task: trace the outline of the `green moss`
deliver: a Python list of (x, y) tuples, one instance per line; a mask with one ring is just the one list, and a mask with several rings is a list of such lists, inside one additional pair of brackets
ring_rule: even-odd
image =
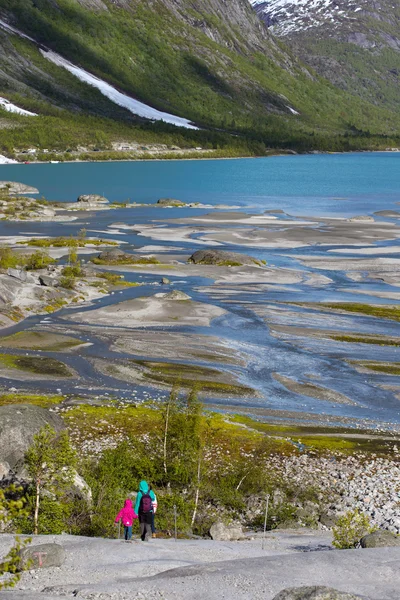
[(60, 237), (54, 238), (33, 238), (26, 241), (19, 242), (19, 244), (42, 248), (59, 247), (78, 248), (88, 246), (116, 246), (119, 244), (113, 241), (98, 239), (66, 237)]
[(53, 351), (63, 351), (80, 345), (83, 343), (78, 339), (67, 336), (42, 332), (30, 331), (23, 331), (4, 337), (0, 338), (0, 346), (10, 348)]
[(56, 299), (52, 301), (41, 309), (41, 313), (43, 309), (43, 311), (50, 314), (58, 310), (59, 310), (68, 303), (64, 300), (60, 298), (61, 299)]
[(144, 257), (132, 255), (124, 255), (126, 256), (116, 257), (112, 259), (105, 260), (97, 257), (92, 259), (92, 262), (97, 265), (142, 265), (161, 264), (155, 257)]
[(136, 282), (129, 282), (124, 280), (124, 276), (119, 274), (108, 271), (107, 271), (96, 274), (96, 277), (105, 280), (109, 285), (117, 287), (133, 287), (141, 285)]
[(308, 304), (309, 303), (301, 305), (315, 308), (330, 309), (334, 310), (354, 313), (366, 315), (375, 317), (388, 319), (396, 321), (400, 321), (400, 306), (396, 305), (374, 305), (358, 303), (322, 303)]
[(15, 394), (0, 394), (0, 406), (6, 405), (21, 404), (30, 404), (44, 408), (47, 408), (61, 403), (64, 397), (60, 395), (49, 396), (45, 395), (29, 394), (23, 394), (17, 393)]
[(223, 381), (217, 381), (225, 374), (216, 369), (193, 365), (170, 363), (152, 362), (140, 360), (135, 360), (134, 363), (145, 367), (144, 377), (152, 381), (161, 383), (170, 386), (177, 382), (182, 388), (189, 389), (195, 384), (197, 389), (201, 392), (214, 393), (218, 395), (249, 396), (254, 396), (255, 392), (253, 388), (236, 383), (230, 383)]
[(352, 364), (358, 365), (367, 369), (377, 372), (393, 375), (400, 375), (400, 363), (398, 362), (389, 363), (385, 362), (363, 361), (348, 361)]
[(64, 363), (55, 359), (47, 357), (27, 356), (23, 356), (4, 354), (0, 354), (0, 364), (5, 368), (17, 369), (18, 370), (40, 375), (45, 375), (57, 377), (71, 377), (72, 373)]
[(359, 343), (376, 345), (387, 346), (393, 346), (397, 347), (400, 346), (400, 339), (387, 339), (380, 337), (372, 337), (352, 335), (330, 335), (329, 337), (335, 341), (339, 341), (351, 343)]

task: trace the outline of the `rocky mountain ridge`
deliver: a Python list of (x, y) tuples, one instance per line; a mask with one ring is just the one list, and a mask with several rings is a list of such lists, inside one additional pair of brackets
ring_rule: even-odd
[(400, 2), (365, 0), (303, 0), (297, 2), (290, 0), (253, 0), (252, 5), (258, 15), (272, 33), (284, 41), (311, 67), (338, 87), (381, 106), (398, 106), (400, 99), (399, 90), (400, 64)]

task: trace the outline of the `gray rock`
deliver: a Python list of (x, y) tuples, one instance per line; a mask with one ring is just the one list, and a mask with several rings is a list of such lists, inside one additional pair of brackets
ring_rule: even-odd
[(53, 567), (61, 567), (65, 561), (65, 550), (61, 545), (54, 543), (46, 543), (33, 546), (30, 545), (21, 550), (20, 554), (22, 566), (32, 569), (46, 568)]
[(170, 284), (170, 280), (168, 278), (164, 277), (163, 277), (161, 281), (162, 282), (160, 283), (165, 285)]
[(212, 539), (216, 541), (229, 541), (238, 540), (243, 538), (243, 530), (241, 525), (237, 525), (233, 524), (227, 525), (222, 522), (215, 522), (211, 527), (209, 532)]
[(183, 202), (179, 200), (171, 198), (162, 198), (157, 201), (157, 205), (165, 207), (182, 207), (187, 205)]
[(276, 595), (272, 600), (360, 600), (362, 597), (323, 586), (305, 586), (307, 587), (288, 588), (283, 590)]
[(177, 290), (174, 290), (164, 295), (163, 298), (166, 300), (175, 300), (179, 301), (186, 300), (191, 300), (191, 297), (185, 293), (181, 291)]
[(235, 252), (224, 251), (222, 250), (208, 249), (206, 250), (198, 250), (189, 258), (188, 262), (196, 264), (214, 265), (221, 266), (239, 266), (243, 265), (258, 266), (262, 266), (262, 263), (258, 260), (248, 255)]
[(45, 275), (40, 275), (39, 277), (39, 281), (41, 285), (48, 287), (58, 287), (59, 285), (59, 281), (57, 278)]
[(103, 196), (95, 194), (88, 194), (86, 195), (81, 195), (77, 198), (77, 202), (79, 203), (92, 204), (105, 204), (109, 203), (109, 200)]
[(20, 281), (25, 282), (27, 281), (27, 273), (25, 270), (13, 268), (11, 268), (11, 267), (7, 269), (7, 275), (16, 279)]
[(400, 537), (389, 531), (385, 530), (378, 530), (374, 532), (365, 536), (361, 539), (360, 544), (362, 548), (374, 548), (392, 546), (400, 546)]
[(127, 254), (121, 250), (117, 248), (112, 248), (112, 249), (101, 252), (98, 256), (100, 260), (108, 261), (113, 262), (111, 261), (116, 261), (125, 257)]
[(22, 183), (9, 181), (0, 181), (0, 190), (8, 190), (10, 195), (13, 194), (39, 194), (39, 189), (35, 188)]
[(0, 407), (0, 463), (7, 463), (16, 474), (23, 468), (23, 461), (25, 453), (32, 443), (34, 435), (38, 433), (43, 426), (50, 424), (56, 431), (60, 431), (64, 428), (64, 424), (61, 418), (56, 414), (46, 409), (40, 407), (27, 404), (20, 404), (18, 405), (6, 405)]
[(336, 525), (339, 516), (332, 514), (327, 513), (329, 512), (325, 512), (320, 515), (319, 522), (323, 525), (329, 529), (330, 529)]

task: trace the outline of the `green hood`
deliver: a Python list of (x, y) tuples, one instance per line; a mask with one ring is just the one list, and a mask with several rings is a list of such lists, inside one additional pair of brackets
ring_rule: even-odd
[(146, 494), (149, 490), (149, 486), (147, 482), (144, 479), (142, 482), (141, 480), (139, 487), (139, 491)]

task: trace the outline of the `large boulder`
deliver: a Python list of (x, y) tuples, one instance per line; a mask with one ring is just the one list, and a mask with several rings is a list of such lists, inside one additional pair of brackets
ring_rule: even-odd
[(32, 443), (34, 435), (38, 433), (42, 427), (49, 423), (56, 431), (60, 431), (64, 428), (64, 424), (61, 418), (56, 414), (46, 409), (40, 407), (27, 404), (19, 404), (17, 405), (6, 405), (0, 407), (0, 462), (3, 466), (2, 472), (4, 476), (8, 476), (5, 472), (4, 466), (8, 465), (15, 475), (21, 472), (23, 468), (24, 455)]
[(243, 538), (243, 531), (242, 526), (235, 524), (226, 525), (222, 522), (215, 522), (211, 527), (209, 532), (211, 537), (214, 541), (233, 541), (238, 540)]
[(245, 254), (234, 252), (212, 249), (208, 249), (206, 250), (198, 250), (189, 258), (188, 262), (198, 264), (222, 266), (240, 266), (244, 265), (257, 266), (263, 266), (263, 264), (257, 259)]
[(77, 198), (77, 202), (79, 203), (86, 204), (105, 204), (109, 203), (109, 200), (103, 196), (95, 194), (87, 194), (85, 195), (81, 195)]
[(22, 269), (12, 268), (11, 267), (7, 269), (7, 275), (16, 279), (22, 282), (26, 282), (27, 280), (27, 273), (26, 271)]
[(106, 262), (116, 262), (128, 256), (125, 252), (117, 248), (111, 248), (113, 249), (106, 250), (100, 253), (98, 256), (99, 259)]
[(307, 587), (288, 588), (283, 590), (276, 595), (272, 600), (361, 600), (361, 597), (324, 586), (305, 586)]
[(65, 561), (65, 550), (61, 545), (54, 543), (44, 543), (46, 544), (30, 545), (20, 551), (20, 555), (22, 567), (26, 568), (34, 569), (54, 567), (61, 567)]
[(400, 536), (394, 534), (389, 531), (385, 530), (378, 530), (374, 532), (365, 536), (361, 539), (360, 544), (362, 548), (372, 548), (385, 547), (400, 546)]
[(182, 207), (187, 205), (183, 202), (179, 200), (171, 198), (161, 198), (157, 201), (157, 205), (164, 207)]

